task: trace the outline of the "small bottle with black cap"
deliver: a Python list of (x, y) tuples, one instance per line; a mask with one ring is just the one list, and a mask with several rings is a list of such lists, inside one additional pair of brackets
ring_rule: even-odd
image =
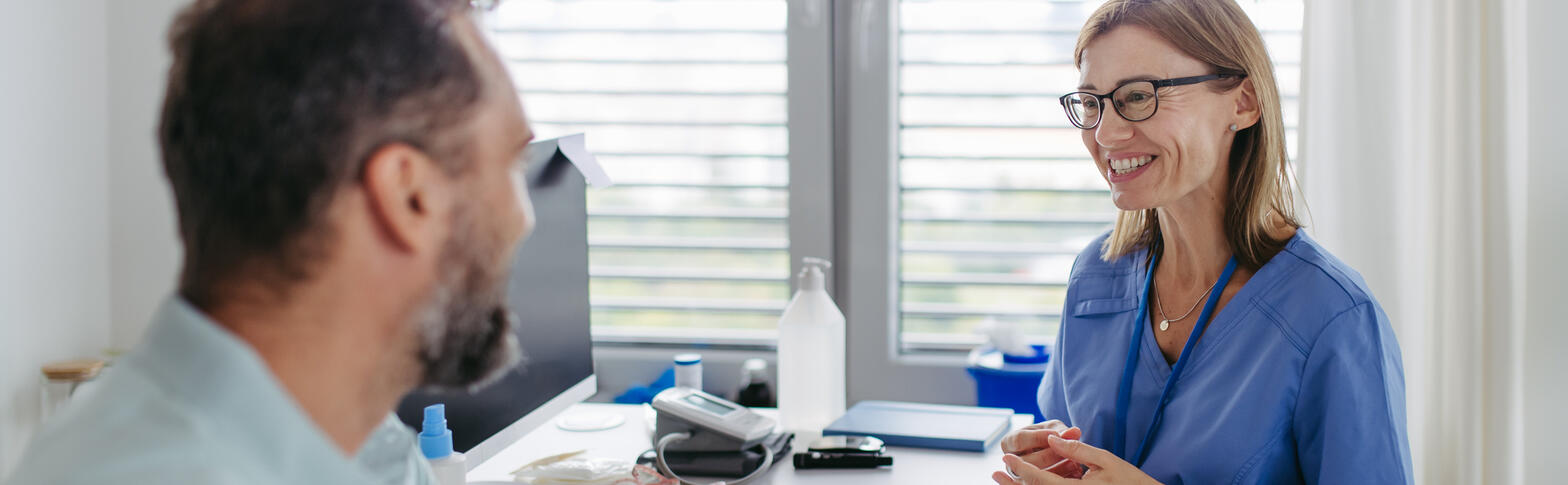
[(768, 362), (762, 359), (754, 358), (746, 360), (743, 364), (743, 383), (737, 394), (736, 403), (748, 407), (775, 407), (776, 403), (773, 390), (768, 384), (767, 375)]

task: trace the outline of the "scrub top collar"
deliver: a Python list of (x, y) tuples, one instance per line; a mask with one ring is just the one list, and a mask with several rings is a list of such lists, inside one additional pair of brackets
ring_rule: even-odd
[[(1206, 335), (1222, 335), (1238, 322), (1260, 292), (1278, 285), (1280, 263), (1272, 259), (1254, 272), (1225, 306), (1217, 309), (1209, 318), (1205, 331)], [(1172, 363), (1167, 363), (1153, 332), (1144, 332), (1141, 338), (1139, 364), (1149, 378), (1161, 383), (1165, 382), (1173, 370)], [(1135, 271), (1119, 276), (1119, 283), (1129, 295), (1142, 295), (1142, 284), (1150, 269), (1147, 264), (1139, 263)], [(1194, 347), (1188, 369), (1201, 365), (1209, 349), (1217, 339), (1200, 338)], [(1308, 243), (1305, 231), (1299, 230), (1283, 245), (1287, 250), (1299, 248)], [(1149, 249), (1145, 248), (1129, 256), (1135, 256), (1137, 261), (1147, 261)], [(1153, 325), (1153, 320), (1146, 314), (1136, 317), (1145, 325)]]

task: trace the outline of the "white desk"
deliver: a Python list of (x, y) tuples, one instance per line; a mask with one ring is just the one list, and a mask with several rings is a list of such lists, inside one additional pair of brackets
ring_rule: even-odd
[[(994, 446), (985, 453), (888, 446), (886, 454), (895, 458), (894, 465), (890, 468), (837, 470), (829, 469), (794, 470), (790, 457), (779, 457), (773, 469), (753, 483), (782, 485), (797, 484), (842, 484), (865, 485), (888, 484), (991, 484), (990, 474), (1002, 466), (1000, 447)], [(469, 472), (468, 481), (511, 481), (511, 471), (538, 459), (575, 450), (586, 450), (585, 456), (633, 461), (650, 447), (650, 431), (642, 405), (582, 403), (565, 412), (563, 417), (578, 412), (604, 412), (624, 415), (627, 422), (615, 428), (592, 432), (569, 432), (557, 427), (553, 419)], [(1031, 415), (1014, 415), (1014, 429), (1031, 423)], [(802, 448), (797, 439), (796, 452)]]

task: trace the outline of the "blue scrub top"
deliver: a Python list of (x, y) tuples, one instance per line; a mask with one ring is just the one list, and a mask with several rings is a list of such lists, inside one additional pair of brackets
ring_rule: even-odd
[[(1360, 276), (1299, 230), (1282, 251), (1262, 267), (1210, 321), (1180, 379), (1141, 470), (1165, 484), (1277, 483), (1384, 484), (1413, 482), (1407, 433), (1402, 358), (1389, 321)], [(1082, 428), (1085, 442), (1109, 451), (1113, 432), (1124, 433), (1129, 454), (1141, 447), (1171, 367), (1166, 363), (1151, 328), (1144, 330), (1132, 387), (1127, 429), (1115, 430), (1116, 398), (1134, 325), (1151, 325), (1148, 315), (1136, 315), (1146, 273), (1147, 251), (1133, 252), (1109, 263), (1100, 259), (1104, 234), (1079, 255), (1071, 274), (1055, 352), (1038, 393), (1043, 416)]]

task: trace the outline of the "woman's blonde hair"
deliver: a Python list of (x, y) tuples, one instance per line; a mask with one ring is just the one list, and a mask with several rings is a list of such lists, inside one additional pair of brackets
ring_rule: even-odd
[[(1294, 193), (1288, 165), (1282, 110), (1274, 73), (1260, 33), (1234, 0), (1112, 0), (1099, 7), (1087, 21), (1078, 38), (1074, 55), (1075, 65), (1081, 66), (1083, 51), (1096, 38), (1118, 27), (1132, 25), (1143, 27), (1160, 36), (1187, 55), (1212, 66), (1216, 73), (1244, 74), (1252, 83), (1261, 113), (1259, 122), (1236, 133), (1227, 166), (1229, 182), (1225, 201), (1224, 232), (1238, 263), (1245, 268), (1258, 269), (1283, 248), (1286, 241), (1271, 234), (1270, 228), (1283, 224), (1293, 228), (1300, 227), (1294, 205)], [(1102, 257), (1108, 261), (1159, 242), (1160, 228), (1155, 209), (1121, 211), (1102, 249)], [(1241, 76), (1210, 83), (1218, 91), (1228, 91), (1243, 83)]]

